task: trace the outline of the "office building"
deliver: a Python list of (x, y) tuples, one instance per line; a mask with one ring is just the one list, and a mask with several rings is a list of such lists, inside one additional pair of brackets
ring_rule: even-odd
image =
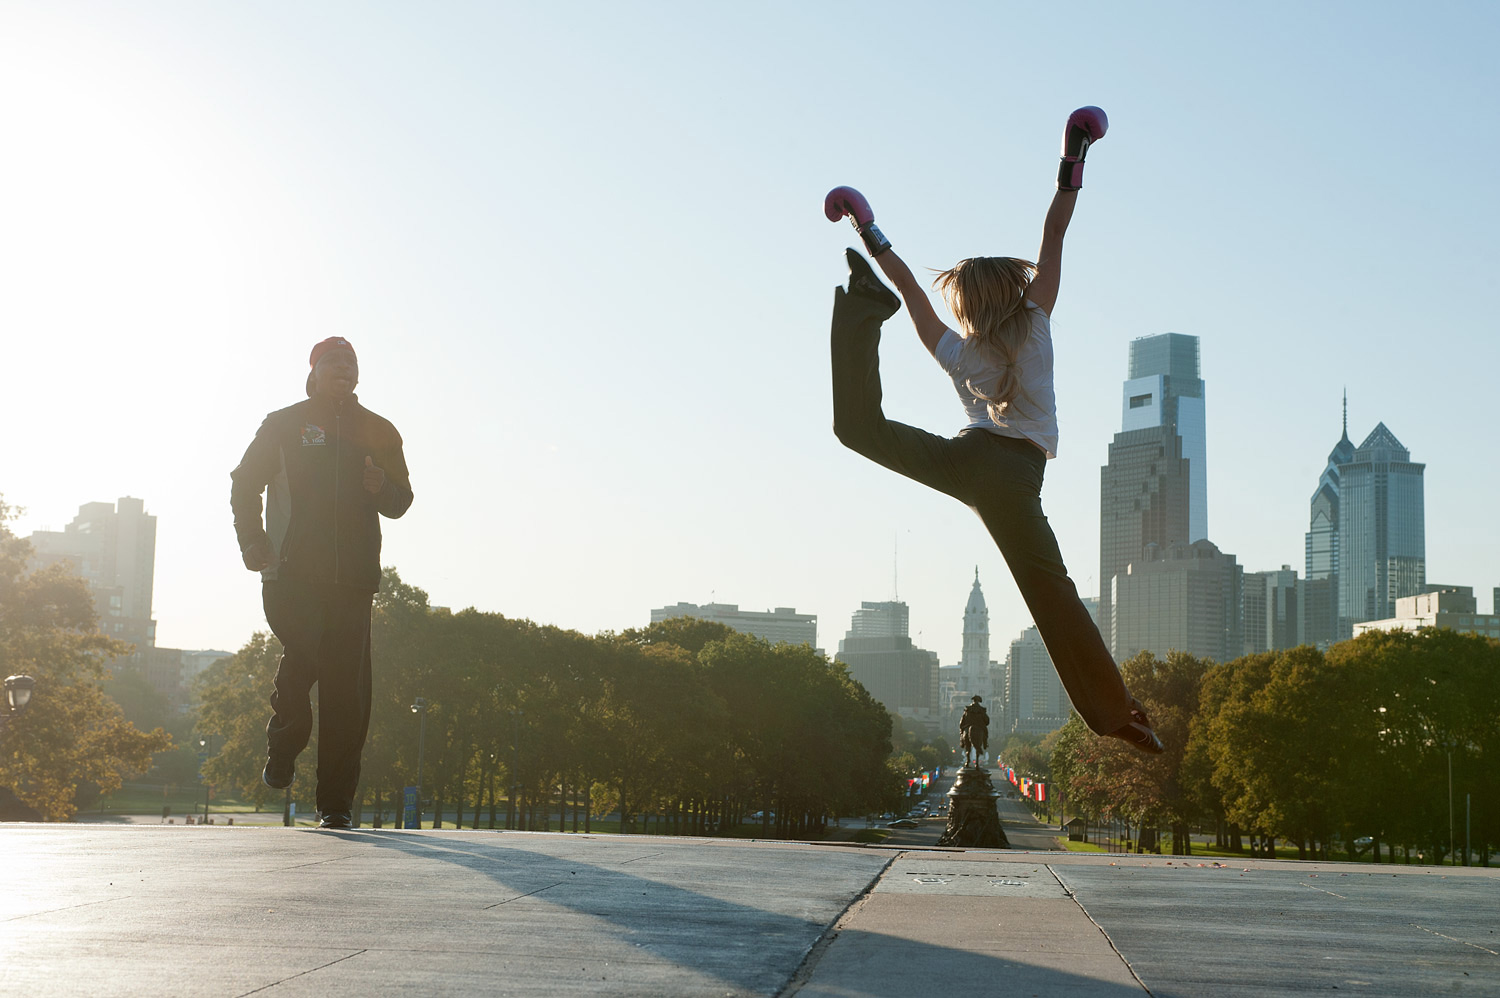
[(1165, 548), (1149, 547), (1145, 557), (1115, 575), (1112, 581), (1113, 642), (1111, 650), (1118, 662), (1146, 650), (1161, 658), (1174, 650), (1222, 662), (1240, 656), (1243, 646), (1240, 618), (1242, 572), (1233, 555), (1221, 552), (1211, 541), (1202, 540), (1189, 544), (1178, 544)]
[(1297, 573), (1284, 564), (1280, 570), (1244, 573), (1241, 598), (1241, 622), (1243, 638), (1243, 653), (1248, 654), (1293, 648), (1305, 642), (1301, 619), (1303, 596)]
[(1182, 458), (1189, 462), (1187, 542), (1208, 537), (1208, 513), (1206, 467), (1206, 420), (1204, 383), (1201, 378), (1198, 337), (1189, 335), (1166, 333), (1139, 338), (1131, 342), (1129, 350), (1129, 379), (1124, 383), (1122, 409), (1122, 431), (1127, 432), (1155, 427), (1171, 427), (1182, 440)]
[(1018, 638), (1011, 642), (1003, 671), (1005, 690), (1002, 713), (1003, 722), (1002, 731), (1029, 734), (1045, 734), (1062, 726), (1072, 710), (1072, 703), (1062, 685), (1046, 647), (1035, 626), (1026, 628)]
[(1123, 387), (1122, 429), (1109, 445), (1108, 462), (1101, 470), (1100, 601), (1100, 630), (1108, 645), (1113, 643), (1112, 627), (1117, 616), (1112, 607), (1111, 580), (1128, 565), (1143, 558), (1149, 545), (1162, 549), (1199, 540), (1207, 536), (1206, 439), (1203, 381), (1199, 375), (1198, 337), (1171, 333), (1134, 340), (1130, 345), (1129, 376)]
[(93, 502), (80, 506), (77, 516), (61, 531), (35, 531), (28, 537), (33, 549), (33, 569), (63, 563), (86, 582), (93, 597), (101, 633), (135, 646), (129, 661), (144, 667), (149, 649), (154, 646), (156, 625), (152, 615), (156, 516), (145, 513), (143, 500), (124, 496), (115, 503)]
[(1445, 587), (1439, 590), (1430, 589), (1426, 592), (1396, 599), (1394, 617), (1375, 621), (1360, 622), (1353, 624), (1354, 636), (1375, 630), (1402, 630), (1415, 631), (1425, 627), (1438, 627), (1500, 639), (1500, 614), (1479, 614), (1472, 587)]
[(1410, 453), (1384, 424), (1380, 422), (1340, 469), (1337, 590), (1339, 639), (1351, 637), (1355, 623), (1394, 618), (1396, 600), (1425, 591), (1424, 465), (1410, 461)]
[(894, 600), (881, 602), (862, 602), (861, 607), (852, 616), (848, 637), (869, 638), (904, 636), (909, 635), (909, 608), (906, 603)]
[(937, 654), (917, 647), (908, 634), (909, 607), (900, 601), (882, 602), (864, 602), (852, 617), (850, 630), (840, 642), (835, 659), (848, 667), (850, 676), (888, 710), (925, 727), (936, 730), (940, 713), (939, 668)]
[(693, 617), (723, 624), (738, 632), (748, 634), (772, 643), (807, 644), (816, 648), (817, 617), (813, 614), (798, 614), (794, 608), (778, 607), (771, 611), (741, 611), (737, 605), (716, 603), (701, 605), (679, 602), (673, 606), (651, 609), (650, 620), (654, 623), (677, 617)]

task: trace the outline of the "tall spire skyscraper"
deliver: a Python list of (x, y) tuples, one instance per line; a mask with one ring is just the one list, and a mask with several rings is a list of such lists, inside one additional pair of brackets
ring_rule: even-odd
[(1338, 608), (1339, 541), (1342, 468), (1354, 460), (1355, 448), (1347, 434), (1347, 390), (1343, 400), (1343, 434), (1331, 452), (1310, 502), (1310, 528), (1305, 537), (1304, 625), (1306, 642), (1322, 649), (1339, 639)]
[(976, 566), (971, 592), (965, 608), (963, 626), (963, 648), (960, 663), (959, 688), (970, 695), (980, 695), (989, 703), (994, 697), (994, 687), (991, 674), (989, 643), (988, 610), (981, 587)]

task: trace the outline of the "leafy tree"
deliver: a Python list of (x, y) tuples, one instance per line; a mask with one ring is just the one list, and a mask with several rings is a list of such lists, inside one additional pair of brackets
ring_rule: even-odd
[(1162, 755), (1145, 756), (1119, 740), (1094, 736), (1075, 713), (1056, 737), (1049, 761), (1054, 788), (1063, 791), (1073, 808), (1092, 818), (1124, 818), (1141, 826), (1141, 848), (1152, 848), (1156, 828), (1166, 825), (1172, 829), (1174, 854), (1190, 854), (1189, 825), (1198, 812), (1194, 799), (1186, 792), (1180, 777), (1192, 720), (1197, 712), (1200, 686), (1208, 664), (1185, 653), (1171, 652), (1164, 661), (1145, 651), (1124, 663), (1121, 669), (1127, 685), (1144, 706), (1167, 749)]
[[(374, 700), (361, 782), (377, 800), (416, 780), (419, 723), (408, 709), (418, 695), (428, 701), (422, 782), (436, 805), (448, 805), (477, 824), (486, 801), (492, 816), (503, 793), (510, 822), (526, 828), (572, 798), (589, 800), (589, 816), (619, 811), (625, 829), (644, 829), (643, 815), (676, 830), (701, 834), (733, 828), (750, 810), (764, 811), (767, 830), (783, 836), (816, 834), (829, 816), (889, 807), (900, 792), (890, 767), (892, 718), (838, 665), (805, 646), (771, 645), (712, 623), (683, 617), (616, 634), (592, 636), (470, 609), (455, 613), (431, 608), (426, 595), (387, 568), (372, 617)], [(279, 650), (269, 635), (257, 635), (237, 655), (204, 674), (200, 727), (225, 739), (209, 768), (212, 779), (234, 783), (256, 798), (264, 746), (265, 703)], [(935, 765), (951, 748), (919, 745), (912, 765)]]
[(86, 584), (59, 564), (31, 573), (26, 568), (31, 546), (8, 529), (13, 513), (0, 498), (0, 672), (30, 674), (38, 683), (29, 710), (10, 721), (0, 738), (0, 786), (10, 786), (19, 800), (53, 822), (72, 817), (79, 786), (92, 783), (105, 793), (119, 789), (125, 776), (149, 769), (153, 754), (170, 748), (172, 739), (160, 728), (144, 733), (126, 720), (117, 704), (106, 696), (100, 684), (106, 677), (104, 661), (128, 653), (129, 646), (98, 633), (96, 612)]
[[(261, 808), (282, 792), (268, 789), (260, 778), (266, 755), (266, 723), (270, 715), (269, 698), (282, 649), (278, 640), (268, 632), (257, 632), (235, 655), (212, 664), (198, 679), (199, 710), (197, 728), (200, 733), (212, 736), (210, 744), (215, 751), (202, 766), (205, 778), (212, 784), (234, 787)], [(299, 764), (292, 788), (293, 796), (307, 796), (315, 778), (307, 765)]]

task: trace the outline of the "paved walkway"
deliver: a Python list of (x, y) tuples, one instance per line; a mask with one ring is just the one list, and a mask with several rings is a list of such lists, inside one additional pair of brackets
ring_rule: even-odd
[(1058, 853), (952, 851), (707, 839), (479, 831), (352, 831), (214, 826), (0, 825), (6, 881), (0, 900), (0, 994), (39, 996), (635, 995), (842, 998), (950, 993), (1081, 998), (1258, 996), (1337, 991), (1405, 998), (1440, 994), (1500, 996), (1500, 871), (1259, 861), (1226, 865), (1194, 860)]

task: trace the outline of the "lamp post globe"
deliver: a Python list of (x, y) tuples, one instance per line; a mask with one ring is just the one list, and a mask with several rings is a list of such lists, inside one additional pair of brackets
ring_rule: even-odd
[(25, 675), (11, 675), (4, 680), (5, 700), (0, 705), (0, 731), (3, 731), (11, 718), (23, 712), (31, 701), (36, 682), (33, 677)]
[(21, 712), (28, 706), (37, 682), (33, 677), (26, 675), (11, 675), (4, 680), (4, 686), (8, 708), (11, 714), (17, 714)]

